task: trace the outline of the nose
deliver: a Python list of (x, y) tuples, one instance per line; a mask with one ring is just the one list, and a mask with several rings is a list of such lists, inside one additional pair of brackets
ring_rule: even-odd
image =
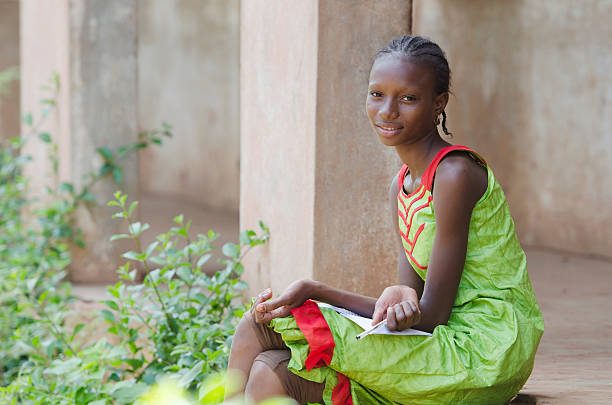
[(379, 116), (385, 121), (391, 121), (397, 118), (399, 115), (397, 102), (392, 98), (388, 96), (383, 102), (381, 107), (379, 111)]

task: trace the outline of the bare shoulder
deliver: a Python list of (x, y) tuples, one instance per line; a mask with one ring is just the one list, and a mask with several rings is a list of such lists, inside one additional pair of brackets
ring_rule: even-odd
[(488, 184), (488, 176), (486, 168), (485, 168), (464, 152), (452, 152), (447, 155), (439, 164), (437, 168), (434, 183), (434, 190), (438, 189), (436, 194), (453, 195), (457, 197), (462, 196), (472, 203), (475, 204), (486, 191)]

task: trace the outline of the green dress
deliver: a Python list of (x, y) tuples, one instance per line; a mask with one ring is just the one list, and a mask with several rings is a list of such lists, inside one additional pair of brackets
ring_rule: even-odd
[(449, 152), (463, 150), (469, 153), (488, 170), (488, 188), (473, 209), (469, 230), (466, 259), (456, 298), (447, 324), (436, 326), (432, 336), (405, 336), (371, 335), (359, 341), (354, 338), (363, 329), (332, 310), (319, 307), (310, 301), (292, 312), (294, 316), (272, 320), (271, 326), (280, 334), (292, 353), (288, 369), (307, 380), (327, 383), (323, 398), (326, 405), (363, 404), (455, 404), (484, 405), (505, 404), (521, 389), (532, 371), (535, 353), (543, 330), (543, 320), (527, 273), (525, 255), (516, 237), (514, 226), (503, 191), (483, 159), (465, 146), (451, 146), (440, 151), (423, 175), (420, 188), (408, 196), (401, 186), (406, 170), (405, 165), (400, 172), (400, 187), (398, 191), (399, 227), (406, 255), (414, 270), (425, 280), (436, 227), (431, 189), (437, 164)]

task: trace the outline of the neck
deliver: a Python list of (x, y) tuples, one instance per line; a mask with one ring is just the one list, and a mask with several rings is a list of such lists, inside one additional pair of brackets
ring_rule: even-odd
[(437, 128), (433, 128), (428, 134), (415, 142), (408, 144), (399, 145), (395, 147), (397, 152), (403, 163), (407, 165), (412, 178), (415, 179), (423, 174), (438, 151), (445, 147), (450, 146), (450, 144), (442, 139), (438, 133)]

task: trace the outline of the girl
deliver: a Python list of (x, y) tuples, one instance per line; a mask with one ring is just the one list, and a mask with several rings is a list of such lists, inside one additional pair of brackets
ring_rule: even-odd
[[(535, 353), (543, 330), (543, 322), (526, 269), (525, 255), (518, 242), (503, 191), (483, 158), (467, 147), (451, 145), (439, 136), (438, 125), (447, 135), (445, 108), (449, 97), (450, 72), (445, 55), (435, 43), (417, 36), (405, 36), (393, 40), (376, 55), (370, 74), (366, 110), (374, 130), (383, 144), (395, 148), (404, 164), (390, 186), (392, 216), (398, 225), (399, 271), (398, 285), (387, 287), (378, 299), (340, 290), (312, 280), (301, 280), (292, 284), (275, 300), (268, 289), (256, 298), (252, 309), (240, 322), (231, 348), (229, 367), (248, 375), (244, 389), (256, 402), (273, 396), (288, 395), (300, 402), (324, 403), (328, 405), (360, 404), (505, 404), (518, 393), (532, 371)], [(432, 336), (370, 335), (361, 340), (354, 339), (362, 330), (355, 324), (330, 309), (320, 308), (311, 300), (324, 301), (373, 318), (373, 324), (385, 318), (390, 329), (414, 328), (430, 332)]]

